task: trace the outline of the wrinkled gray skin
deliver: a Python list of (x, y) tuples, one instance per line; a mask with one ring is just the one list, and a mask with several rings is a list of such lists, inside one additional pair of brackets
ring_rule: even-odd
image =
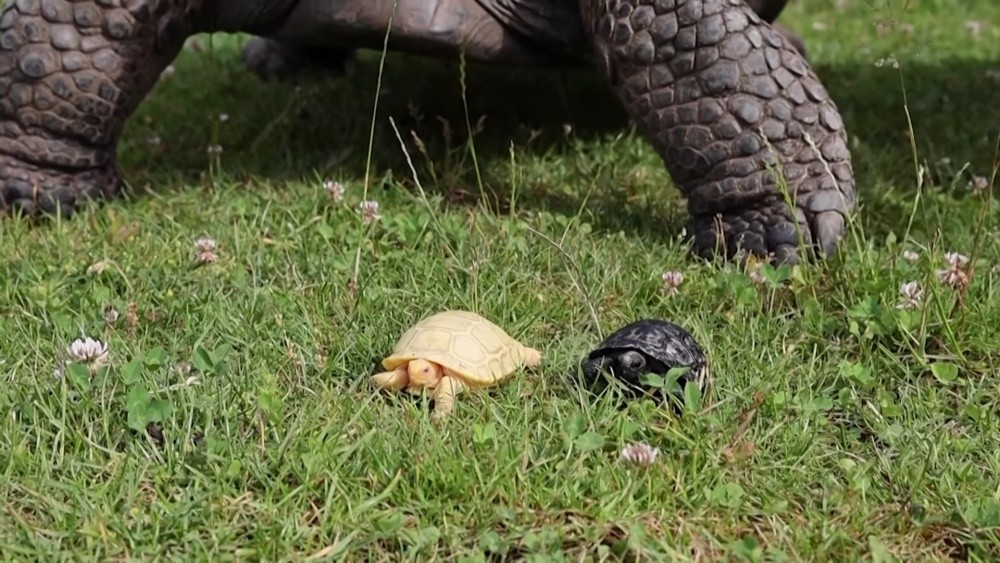
[(680, 378), (681, 387), (694, 383), (704, 392), (710, 378), (708, 361), (702, 348), (687, 331), (672, 322), (656, 319), (642, 319), (621, 327), (602, 341), (581, 364), (582, 380), (589, 388), (600, 391), (607, 387), (607, 376), (623, 383), (625, 394), (632, 396), (647, 393), (658, 395), (657, 391), (650, 388), (641, 381), (643, 375), (652, 374), (665, 375), (673, 368), (686, 367), (690, 369)]
[[(558, 0), (398, 0), (390, 41), (390, 49), (456, 60), (461, 49), (469, 60), (517, 66), (560, 67), (592, 65), (601, 73), (688, 200), (694, 249), (702, 256), (733, 256), (740, 247), (758, 255), (771, 255), (776, 263), (798, 261), (803, 254), (799, 240), (827, 255), (835, 251), (844, 232), (845, 214), (855, 209), (854, 179), (843, 123), (834, 103), (791, 39), (758, 16), (755, 9), (773, 21), (786, 0)], [(390, 0), (6, 0), (0, 19), (0, 208), (30, 214), (61, 212), (70, 215), (83, 199), (115, 196), (122, 186), (115, 155), (123, 125), (191, 34), (202, 32), (247, 32), (272, 41), (254, 41), (243, 56), (263, 75), (283, 75), (319, 61), (335, 69), (354, 48), (381, 48), (394, 1)], [(775, 168), (782, 172), (791, 200), (791, 209), (777, 187)]]

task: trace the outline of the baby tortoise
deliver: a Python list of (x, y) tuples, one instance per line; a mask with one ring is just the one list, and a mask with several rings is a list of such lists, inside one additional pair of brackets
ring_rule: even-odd
[(432, 390), (435, 403), (432, 419), (439, 420), (453, 410), (456, 395), (464, 390), (490, 387), (500, 384), (522, 367), (537, 367), (541, 361), (541, 354), (538, 350), (525, 346), (495, 324), (475, 313), (465, 311), (451, 310), (426, 317), (404, 333), (397, 343), (391, 355), (383, 360), (382, 365), (386, 371), (371, 376), (372, 384), (378, 388), (396, 391), (403, 390), (419, 395), (424, 389)]
[(691, 369), (679, 377), (678, 382), (681, 387), (694, 382), (703, 394), (710, 380), (710, 371), (707, 359), (701, 347), (687, 331), (672, 322), (656, 319), (642, 319), (622, 327), (610, 335), (593, 350), (581, 364), (585, 385), (600, 392), (607, 387), (608, 382), (603, 375), (608, 374), (624, 384), (627, 395), (660, 395), (641, 380), (643, 376), (649, 374), (664, 376), (673, 368), (687, 367)]

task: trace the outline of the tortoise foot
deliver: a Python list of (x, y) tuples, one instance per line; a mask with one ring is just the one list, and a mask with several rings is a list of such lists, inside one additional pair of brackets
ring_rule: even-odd
[(6, 213), (19, 213), (24, 216), (33, 217), (59, 214), (69, 218), (85, 204), (85, 200), (99, 200), (117, 196), (121, 189), (121, 176), (114, 165), (78, 170), (62, 170), (40, 167), (0, 153), (0, 210)]
[[(797, 48), (778, 30), (764, 21), (744, 2), (729, 0), (648, 3), (637, 0), (611, 0), (596, 4), (591, 19), (597, 51), (617, 96), (660, 156), (674, 182), (686, 196), (693, 221), (694, 250), (705, 258), (718, 252), (734, 258), (742, 249), (780, 263), (795, 262), (814, 248), (832, 255), (845, 230), (846, 215), (855, 209), (855, 181), (844, 123), (834, 101)], [(797, 247), (800, 232), (804, 246)]]
[(710, 259), (714, 256), (725, 256), (729, 259), (737, 257), (741, 252), (768, 258), (772, 264), (797, 264), (804, 258), (817, 258), (835, 254), (845, 231), (845, 211), (853, 206), (837, 189), (819, 191), (819, 196), (807, 199), (807, 204), (791, 208), (784, 200), (775, 198), (755, 207), (719, 214), (692, 218), (690, 230), (693, 238), (694, 251), (703, 258)]
[(345, 76), (348, 64), (353, 58), (353, 49), (333, 49), (303, 46), (288, 42), (253, 36), (242, 48), (242, 58), (247, 68), (263, 80), (285, 80), (317, 70), (336, 77)]

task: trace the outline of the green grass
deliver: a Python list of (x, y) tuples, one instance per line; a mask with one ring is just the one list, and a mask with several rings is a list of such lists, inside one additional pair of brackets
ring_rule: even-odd
[[(368, 228), (359, 221), (379, 54), (366, 53), (349, 79), (263, 85), (240, 68), (235, 38), (215, 37), (202, 52), (187, 50), (129, 124), (119, 155), (132, 188), (129, 196), (67, 221), (39, 227), (7, 219), (0, 230), (0, 476), (0, 542), (8, 559), (83, 558), (290, 560), (313, 556), (356, 560), (530, 558), (534, 561), (591, 558), (903, 561), (1000, 558), (1000, 330), (1000, 205), (965, 188), (974, 175), (993, 179), (1000, 136), (1000, 8), (993, 2), (880, 2), (795, 2), (782, 20), (805, 37), (813, 63), (846, 117), (860, 190), (859, 228), (836, 259), (770, 274), (774, 283), (759, 284), (735, 266), (692, 259), (681, 237), (687, 211), (654, 152), (632, 129), (598, 77), (469, 67), (466, 96), (473, 126), (485, 115), (470, 154), (458, 67), (399, 55), (387, 59), (373, 145), (368, 198), (379, 201), (383, 218)], [(454, 415), (438, 428), (430, 424), (425, 402), (371, 392), (366, 377), (402, 331), (425, 315), (450, 307), (477, 310), (545, 354), (542, 370), (520, 373), (495, 391), (461, 395)], [(688, 328), (709, 352), (716, 382), (703, 406), (677, 417), (644, 401), (626, 406), (586, 396), (564, 376), (600, 336), (642, 315), (669, 318)], [(112, 366), (94, 381), (70, 367), (55, 379), (69, 343), (84, 335), (108, 342)], [(947, 251), (973, 258), (973, 281), (962, 296), (936, 281)], [(618, 459), (624, 444), (645, 441), (661, 449), (651, 468), (629, 468)], [(921, 308), (897, 310), (900, 285), (911, 280), (925, 288)], [(193, 242), (204, 235), (219, 241), (219, 261), (198, 267)], [(670, 269), (685, 273), (678, 295), (662, 294), (660, 275)], [(320, 187), (324, 178), (343, 181), (347, 198), (332, 203)], [(415, 182), (388, 117), (403, 135), (421, 186)], [(967, 30), (967, 20), (983, 22), (977, 38)], [(215, 143), (226, 149), (217, 159), (205, 153)], [(916, 263), (900, 259), (906, 249), (920, 253)], [(900, 68), (875, 62), (892, 55)]]

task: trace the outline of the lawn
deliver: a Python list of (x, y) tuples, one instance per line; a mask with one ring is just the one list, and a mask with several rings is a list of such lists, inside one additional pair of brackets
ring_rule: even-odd
[[(127, 197), (45, 226), (6, 218), (0, 228), (0, 549), (5, 560), (69, 559), (302, 560), (566, 560), (638, 558), (648, 560), (996, 560), (1000, 555), (1000, 205), (995, 198), (1000, 139), (1000, 5), (994, 1), (794, 1), (781, 20), (805, 38), (811, 61), (838, 104), (848, 127), (862, 206), (840, 254), (825, 262), (777, 270), (698, 261), (682, 237), (688, 211), (661, 164), (596, 75), (452, 66), (397, 54), (387, 57), (378, 96), (380, 54), (365, 52), (347, 78), (264, 84), (242, 68), (238, 37), (199, 37), (184, 52), (128, 125), (119, 158), (131, 186)], [(474, 309), (544, 355), (540, 370), (519, 372), (500, 388), (459, 396), (453, 416), (432, 425), (426, 400), (372, 392), (367, 377), (408, 327), (430, 313), (449, 308)], [(617, 327), (646, 315), (674, 320), (692, 332), (710, 356), (715, 384), (680, 416), (649, 402), (590, 397), (567, 376), (585, 353)], [(106, 342), (110, 364), (93, 378), (66, 350), (80, 337)], [(632, 443), (648, 443), (660, 452), (650, 466), (629, 465), (619, 453)], [(949, 255), (972, 280), (958, 290), (940, 279)], [(359, 205), (377, 200), (378, 220), (364, 222)], [(682, 272), (676, 291), (664, 291), (663, 272)], [(341, 184), (342, 199), (324, 188)]]

